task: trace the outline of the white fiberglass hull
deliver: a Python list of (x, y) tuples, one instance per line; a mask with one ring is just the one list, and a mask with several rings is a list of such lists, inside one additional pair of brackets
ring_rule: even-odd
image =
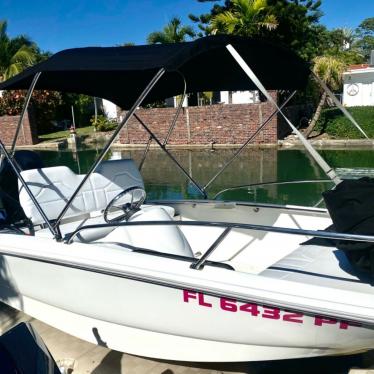
[[(1, 281), (0, 300), (57, 328), (88, 341), (132, 354), (171, 360), (198, 361), (241, 361), (277, 359), (349, 353), (374, 347), (374, 330), (348, 323), (339, 319), (320, 317), (321, 311), (337, 305), (338, 300), (349, 303), (336, 309), (336, 315), (360, 311), (354, 300), (350, 303), (349, 292), (341, 291), (319, 295), (320, 288), (306, 286), (302, 289), (296, 287), (286, 294), (286, 288), (293, 285), (289, 282), (269, 279), (260, 284), (251, 276), (220, 268), (206, 267), (200, 272), (189, 268), (190, 262), (178, 261), (80, 244), (66, 245), (35, 237), (17, 237), (18, 249), (6, 244), (8, 237), (14, 244), (14, 235), (3, 235), (2, 251), (12, 253), (1, 257), (3, 273)], [(297, 312), (281, 310), (275, 305), (298, 305), (299, 298), (305, 303), (307, 312)], [(362, 312), (374, 316), (372, 301), (361, 294)], [(273, 299), (272, 307), (266, 307), (258, 301), (260, 296), (264, 301)]]

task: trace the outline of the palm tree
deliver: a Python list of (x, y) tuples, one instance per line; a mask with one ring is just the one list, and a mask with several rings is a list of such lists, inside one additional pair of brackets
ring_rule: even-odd
[(220, 33), (233, 34), (245, 36), (249, 36), (258, 35), (263, 29), (272, 30), (276, 29), (278, 25), (278, 22), (274, 14), (271, 14), (268, 7), (267, 0), (231, 0), (232, 9), (219, 14), (212, 18), (210, 27), (212, 34)]
[(352, 48), (352, 46), (355, 40), (355, 33), (352, 29), (344, 27), (344, 28), (341, 29), (342, 33), (344, 46), (343, 47), (344, 50), (348, 50)]
[(7, 21), (0, 21), (0, 81), (5, 80), (19, 73), (24, 69), (34, 63), (36, 58), (36, 46), (31, 42), (29, 38), (23, 35), (11, 38), (7, 35)]
[(151, 32), (147, 38), (147, 42), (151, 44), (162, 43), (160, 44), (171, 43), (185, 42), (187, 37), (193, 38), (196, 34), (191, 26), (182, 26), (181, 19), (177, 17), (173, 17), (168, 24), (164, 27), (162, 31)]
[[(344, 63), (340, 59), (330, 56), (319, 56), (314, 59), (314, 63), (313, 72), (328, 86), (333, 90), (337, 90), (341, 86), (342, 82), (342, 76), (344, 71), (346, 67)], [(305, 136), (309, 137), (315, 126), (320, 116), (322, 109), (326, 102), (327, 97), (327, 93), (323, 90), (319, 103), (317, 107), (314, 115), (308, 127), (304, 132)]]

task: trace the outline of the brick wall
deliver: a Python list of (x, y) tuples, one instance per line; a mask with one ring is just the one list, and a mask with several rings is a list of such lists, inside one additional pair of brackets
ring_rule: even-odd
[[(33, 116), (28, 112), (25, 116), (17, 141), (17, 145), (32, 145), (38, 143), (38, 138), (35, 124), (33, 120)], [(11, 145), (17, 126), (20, 116), (19, 115), (15, 116), (0, 116), (0, 140), (6, 145)]]
[[(256, 104), (224, 104), (196, 107), (183, 108), (180, 114), (177, 122), (168, 144), (175, 145), (189, 144), (194, 145), (206, 145), (213, 142), (217, 144), (243, 144), (256, 130), (261, 122), (265, 120), (273, 113), (274, 109), (268, 102)], [(162, 142), (166, 134), (176, 112), (176, 108), (164, 108), (144, 109), (140, 108), (136, 113)], [(129, 122), (128, 127), (121, 131), (119, 138), (119, 142), (123, 144), (143, 144), (147, 142), (149, 136), (136, 119), (132, 117)], [(275, 116), (261, 133), (256, 138), (255, 143), (259, 144), (264, 143), (277, 143), (277, 119)], [(125, 112), (120, 113), (123, 116)]]

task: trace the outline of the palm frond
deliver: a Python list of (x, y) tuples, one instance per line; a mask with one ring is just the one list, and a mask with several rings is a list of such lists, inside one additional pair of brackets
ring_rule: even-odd
[(342, 82), (342, 77), (345, 70), (346, 66), (344, 62), (332, 56), (318, 56), (314, 60), (313, 72), (322, 80), (329, 86), (333, 89), (338, 89)]
[(7, 35), (7, 21), (3, 20), (1, 20), (0, 23), (0, 38), (1, 40), (5, 39), (9, 39)]
[(235, 29), (238, 24), (238, 19), (232, 12), (228, 11), (225, 12), (220, 14), (213, 18), (211, 24), (214, 30), (218, 31), (219, 32), (225, 32), (229, 34), (230, 34), (234, 33)]
[(187, 35), (192, 38), (196, 36), (196, 34), (193, 28), (194, 27), (188, 26), (183, 26), (179, 31), (179, 32), (183, 37), (183, 39), (185, 35)]
[(162, 31), (153, 32), (147, 36), (147, 42), (151, 44), (160, 43), (164, 44), (169, 43), (181, 42), (185, 41), (186, 37), (187, 36), (192, 38), (196, 36), (194, 29), (190, 26), (182, 26), (182, 20), (178, 17), (173, 17), (163, 29)]
[(274, 15), (270, 15), (266, 17), (263, 22), (259, 22), (258, 25), (271, 31), (271, 30), (275, 30), (278, 26), (279, 24), (275, 16)]
[(22, 64), (18, 62), (19, 63), (14, 63), (8, 66), (8, 68), (4, 71), (3, 78), (5, 80), (6, 80), (18, 74), (23, 70), (22, 65)]
[(165, 36), (163, 32), (153, 32), (149, 34), (147, 38), (147, 42), (150, 44), (165, 43), (169, 42), (167, 41)]
[(268, 4), (267, 5), (267, 0), (253, 0), (253, 3), (252, 7), (253, 11), (257, 13), (267, 8)]
[(269, 30), (273, 30), (277, 28), (278, 24), (277, 18), (273, 14), (269, 13), (270, 10), (268, 6), (267, 0), (231, 0), (232, 10), (224, 12), (212, 18), (210, 24), (214, 32), (225, 32), (231, 34), (250, 36), (258, 34), (263, 27)]
[(32, 65), (35, 61), (35, 54), (32, 48), (29, 47), (24, 45), (14, 54), (10, 60), (11, 65), (12, 64), (19, 63), (23, 65), (25, 67)]

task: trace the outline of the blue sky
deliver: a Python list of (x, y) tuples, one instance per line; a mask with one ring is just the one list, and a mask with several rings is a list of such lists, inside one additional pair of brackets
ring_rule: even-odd
[[(208, 3), (200, 3), (195, 0), (127, 0), (35, 0), (0, 0), (0, 18), (8, 20), (8, 31), (10, 35), (25, 34), (29, 36), (39, 45), (41, 49), (53, 52), (66, 48), (94, 45), (99, 46), (108, 46), (128, 42), (143, 44), (150, 32), (160, 30), (172, 16), (179, 15), (185, 23), (189, 22), (187, 15), (191, 13), (198, 14), (208, 11), (212, 5)], [(323, 0), (322, 10), (326, 15), (320, 21), (329, 28), (340, 27), (356, 28), (363, 19), (374, 16), (374, 0)]]

